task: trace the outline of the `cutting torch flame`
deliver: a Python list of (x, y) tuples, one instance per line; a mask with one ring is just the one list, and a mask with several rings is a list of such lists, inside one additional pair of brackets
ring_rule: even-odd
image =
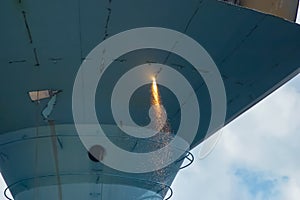
[(152, 93), (151, 104), (154, 112), (155, 118), (155, 128), (157, 131), (161, 131), (161, 130), (165, 125), (166, 121), (165, 120), (166, 114), (164, 109), (162, 105), (162, 101), (161, 101), (159, 92), (157, 84), (155, 77), (153, 77), (152, 80), (151, 95)]
[(161, 104), (160, 97), (156, 81), (155, 77), (153, 77), (152, 80), (152, 105), (159, 105)]

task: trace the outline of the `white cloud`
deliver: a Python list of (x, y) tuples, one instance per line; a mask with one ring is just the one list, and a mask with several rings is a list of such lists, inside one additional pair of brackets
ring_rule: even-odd
[[(274, 185), (270, 190), (270, 196), (272, 192), (272, 200), (291, 199), (300, 199), (300, 169), (299, 171), (300, 162), (299, 157), (300, 147), (299, 143), (300, 139), (299, 129), (300, 130), (299, 116), (300, 110), (300, 85), (293, 84), (300, 80), (300, 75), (295, 80), (281, 88), (248, 111), (226, 127), (223, 132), (223, 136), (211, 155), (202, 161), (196, 160), (194, 164), (189, 168), (179, 173), (172, 186), (175, 192), (172, 200), (193, 199), (201, 197), (201, 199), (218, 200), (248, 199), (255, 200), (266, 199), (266, 194), (261, 192), (254, 196), (251, 192), (251, 187), (241, 183), (242, 179), (236, 173), (238, 169), (247, 170), (248, 174), (259, 174), (266, 179), (261, 179), (259, 184), (271, 184), (274, 179)], [(196, 157), (199, 150), (199, 147), (193, 151)], [(248, 177), (250, 184), (253, 177)]]
[[(6, 199), (6, 197), (4, 195), (4, 191), (6, 188), (7, 187), (5, 182), (4, 181), (1, 175), (1, 172), (0, 174), (0, 199)], [(7, 194), (10, 198), (11, 196), (11, 195), (9, 191), (8, 190)]]
[[(300, 5), (298, 8), (298, 13), (296, 21), (299, 25), (300, 21)], [(300, 4), (300, 1), (299, 2)]]

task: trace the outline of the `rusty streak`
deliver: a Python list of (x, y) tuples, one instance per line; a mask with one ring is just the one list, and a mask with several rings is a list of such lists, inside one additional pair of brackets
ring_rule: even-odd
[(49, 125), (51, 134), (52, 148), (54, 156), (55, 164), (55, 168), (57, 181), (58, 193), (59, 200), (62, 200), (62, 185), (59, 170), (59, 162), (58, 155), (57, 142), (57, 138), (58, 138), (56, 133), (54, 120), (48, 120)]

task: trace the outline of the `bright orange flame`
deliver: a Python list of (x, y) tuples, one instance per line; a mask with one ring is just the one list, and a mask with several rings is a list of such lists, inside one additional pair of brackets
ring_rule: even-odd
[(164, 123), (162, 119), (162, 113), (163, 115), (160, 105), (161, 104), (160, 97), (159, 93), (158, 88), (155, 77), (152, 77), (152, 85), (151, 89), (152, 97), (152, 101), (151, 103), (154, 109), (155, 119), (155, 129), (159, 132), (162, 127), (163, 123)]
[(155, 77), (153, 77), (152, 80), (152, 96), (153, 100), (152, 101), (152, 105), (158, 105), (162, 104), (160, 102), (160, 98), (158, 89)]

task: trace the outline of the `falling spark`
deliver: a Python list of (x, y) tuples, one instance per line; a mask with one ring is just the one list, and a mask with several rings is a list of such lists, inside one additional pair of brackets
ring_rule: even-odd
[[(164, 147), (169, 144), (171, 137), (171, 133), (170, 135), (171, 130), (170, 126), (166, 118), (167, 117), (162, 102), (155, 77), (152, 77), (151, 98), (151, 105), (153, 109), (154, 115), (154, 123), (155, 129), (158, 133), (156, 139), (157, 137), (157, 140), (154, 144), (156, 149), (160, 149)], [(171, 156), (172, 152), (171, 148), (170, 150), (166, 150), (165, 155), (161, 156), (160, 157), (158, 161), (156, 157), (154, 159), (158, 166), (162, 165), (166, 160), (167, 162), (167, 158)], [(165, 169), (161, 169), (161, 170), (156, 171), (156, 175), (155, 177), (156, 181), (162, 182), (165, 176), (167, 175)]]

